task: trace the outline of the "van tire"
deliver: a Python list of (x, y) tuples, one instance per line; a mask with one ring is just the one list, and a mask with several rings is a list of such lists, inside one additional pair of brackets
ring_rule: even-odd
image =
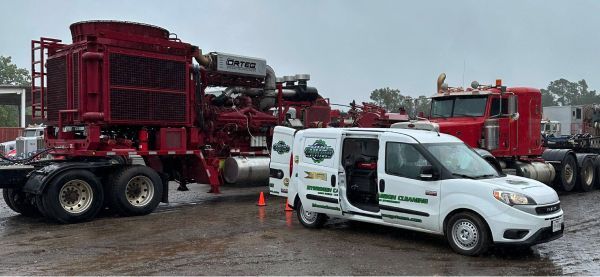
[(327, 219), (326, 215), (321, 213), (311, 212), (305, 211), (301, 201), (297, 201), (296, 210), (298, 219), (302, 225), (308, 228), (312, 228), (315, 229), (319, 228), (323, 226)]
[(486, 222), (479, 216), (470, 212), (461, 212), (451, 216), (446, 225), (446, 237), (449, 244), (456, 253), (469, 256), (477, 256), (486, 252), (491, 243), (491, 238)]

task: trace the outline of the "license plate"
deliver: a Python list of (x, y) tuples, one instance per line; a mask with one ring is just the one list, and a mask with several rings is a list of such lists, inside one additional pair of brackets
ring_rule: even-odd
[(552, 232), (557, 232), (561, 230), (563, 221), (563, 217), (562, 217), (552, 220)]

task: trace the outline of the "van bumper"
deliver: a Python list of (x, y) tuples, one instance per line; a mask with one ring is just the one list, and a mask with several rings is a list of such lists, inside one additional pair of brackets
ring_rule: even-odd
[[(519, 210), (514, 208), (510, 208), (501, 214), (486, 219), (493, 237), (494, 244), (501, 245), (521, 245), (528, 246), (548, 242), (562, 237), (564, 232), (564, 222), (563, 211), (559, 210), (558, 212), (546, 215), (536, 215)], [(553, 232), (552, 225), (556, 220), (560, 221), (561, 229)]]
[(527, 239), (522, 241), (509, 241), (495, 242), (496, 245), (503, 246), (519, 245), (520, 246), (531, 246), (552, 241), (562, 237), (564, 232), (564, 223), (562, 223), (561, 230), (556, 232), (552, 232), (552, 227), (545, 227), (540, 229), (532, 235)]

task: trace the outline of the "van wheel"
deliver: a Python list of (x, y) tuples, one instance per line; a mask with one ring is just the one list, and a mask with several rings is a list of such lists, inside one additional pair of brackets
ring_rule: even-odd
[(485, 223), (479, 216), (469, 212), (462, 212), (454, 215), (449, 219), (446, 228), (446, 237), (450, 245), (455, 252), (463, 255), (476, 256), (486, 252), (490, 244), (490, 236)]
[(110, 190), (106, 197), (110, 204), (110, 208), (125, 216), (132, 216), (145, 215), (151, 213), (159, 204), (162, 197), (162, 180), (158, 174), (151, 168), (144, 166), (129, 166), (117, 171), (110, 179)]
[(585, 159), (582, 164), (582, 166), (580, 170), (578, 178), (577, 183), (578, 186), (581, 191), (587, 192), (592, 190), (594, 185), (595, 173), (594, 162), (590, 159)]
[(93, 219), (103, 206), (104, 195), (101, 184), (92, 172), (85, 170), (68, 170), (55, 177), (48, 185), (47, 189), (42, 194), (40, 198), (41, 202), (37, 204), (38, 208), (43, 211), (43, 214), (62, 223), (74, 223), (81, 222)]
[(40, 215), (36, 207), (27, 196), (24, 192), (19, 189), (3, 189), (3, 196), (6, 203), (12, 210), (24, 216), (28, 216), (32, 217)]
[(327, 219), (326, 215), (319, 213), (307, 211), (304, 208), (301, 201), (298, 201), (297, 214), (297, 216), (299, 220), (302, 225), (308, 228), (319, 228), (323, 226)]

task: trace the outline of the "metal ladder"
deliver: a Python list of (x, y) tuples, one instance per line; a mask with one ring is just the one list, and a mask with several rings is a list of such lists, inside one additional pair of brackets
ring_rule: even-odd
[(46, 57), (49, 48), (60, 47), (64, 45), (60, 43), (62, 40), (42, 37), (38, 40), (31, 40), (31, 83), (32, 119), (46, 119), (45, 109), (46, 77), (47, 73), (45, 69), (45, 63)]

